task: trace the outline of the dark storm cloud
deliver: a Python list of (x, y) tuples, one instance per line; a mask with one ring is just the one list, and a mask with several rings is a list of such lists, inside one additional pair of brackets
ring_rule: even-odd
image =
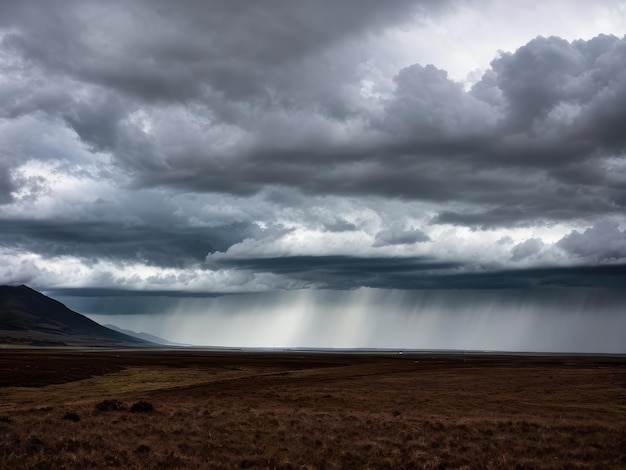
[(460, 264), (448, 262), (439, 262), (432, 259), (422, 258), (379, 258), (373, 257), (367, 258), (336, 255), (328, 256), (292, 256), (265, 258), (251, 258), (241, 259), (220, 257), (207, 259), (210, 266), (219, 267), (228, 267), (256, 272), (263, 272), (286, 276), (292, 279), (307, 281), (317, 285), (332, 289), (348, 289), (360, 287), (383, 287), (406, 288), (406, 281), (416, 275), (425, 271), (432, 272), (458, 268)]
[[(66, 122), (92, 149), (111, 152), (119, 164), (135, 178), (136, 186), (171, 186), (184, 189), (252, 194), (270, 183), (296, 185), (307, 169), (294, 165), (295, 181), (282, 160), (279, 171), (263, 163), (262, 152), (277, 150), (254, 144), (254, 153), (243, 160), (233, 156), (246, 154), (246, 149), (227, 149), (225, 154), (215, 150), (214, 142), (201, 139), (198, 134), (181, 136), (171, 125), (178, 117), (168, 112), (168, 106), (189, 106), (182, 114), (202, 123), (203, 127), (231, 125), (246, 132), (263, 135), (268, 142), (277, 142), (289, 132), (279, 124), (253, 128), (261, 112), (339, 115), (340, 120), (359, 111), (356, 104), (342, 96), (356, 79), (354, 68), (364, 59), (362, 49), (353, 47), (347, 55), (334, 56), (328, 50), (359, 37), (366, 38), (391, 25), (444, 9), (447, 2), (418, 2), (406, 0), (390, 6), (371, 1), (361, 2), (357, 11), (350, 2), (272, 1), (260, 4), (238, 5), (223, 1), (201, 2), (112, 2), (103, 7), (96, 2), (1, 3), (0, 26), (6, 27), (1, 47), (9, 59), (7, 69), (12, 74), (11, 90), (0, 90), (0, 94), (12, 95), (0, 112), (12, 116), (39, 111)], [(164, 111), (166, 118), (159, 135), (172, 134), (171, 147), (146, 136), (128, 121), (141, 106), (154, 106), (153, 111)], [(16, 94), (15, 84), (26, 81)]]
[(165, 225), (123, 225), (111, 223), (50, 220), (14, 220), (0, 220), (0, 246), (6, 246), (49, 257), (68, 255), (78, 257), (86, 261), (94, 261), (102, 259), (142, 262), (167, 267), (182, 267), (203, 262), (208, 252), (224, 250), (247, 237), (260, 234), (262, 231), (256, 226), (246, 223), (235, 223), (216, 227), (204, 228), (184, 226), (172, 227)]
[[(480, 273), (472, 273), (444, 276), (439, 281), (441, 286), (457, 288), (473, 288), (477, 289), (508, 288), (508, 289), (561, 287), (570, 288), (588, 287), (593, 288), (622, 288), (626, 280), (626, 265), (610, 265), (606, 266), (588, 266), (566, 267), (540, 268), (500, 271)], [(432, 279), (430, 286), (435, 287), (438, 281)]]
[[(114, 289), (106, 288), (54, 288), (45, 290), (46, 295), (65, 297), (83, 297), (106, 298), (110, 297), (123, 298), (150, 297), (156, 302), (161, 298), (211, 298), (232, 295), (232, 293), (200, 292), (165, 290), (154, 290), (146, 291), (145, 289), (139, 290)], [(144, 313), (143, 309), (130, 308), (130, 310), (123, 312), (114, 310), (109, 313), (113, 314), (121, 314)]]
[[(524, 132), (534, 130), (547, 135), (551, 132), (562, 131), (565, 137), (581, 133), (573, 144), (581, 150), (568, 158), (586, 155), (585, 139), (592, 138), (595, 149), (601, 148), (620, 151), (624, 150), (625, 136), (618, 130), (626, 115), (623, 107), (613, 100), (626, 92), (622, 79), (626, 71), (626, 45), (624, 41), (612, 36), (599, 36), (588, 41), (575, 41), (571, 43), (557, 37), (535, 39), (512, 54), (503, 54), (491, 63), (495, 76), (495, 84), (500, 90), (508, 108), (507, 124), (510, 128)], [(581, 106), (582, 115), (569, 127), (566, 116), (554, 116), (558, 121), (550, 123), (549, 114), (558, 110), (563, 105)], [(534, 127), (541, 124), (557, 128), (541, 130)]]
[(561, 267), (487, 271), (461, 271), (462, 263), (440, 262), (424, 258), (364, 258), (345, 256), (293, 256), (289, 257), (235, 259), (218, 260), (215, 264), (249, 271), (271, 273), (309, 282), (320, 287), (335, 289), (348, 289), (362, 287), (389, 289), (525, 289), (555, 287), (596, 287), (619, 288), (626, 284), (626, 265)]
[[(611, 159), (623, 160), (625, 139), (622, 131), (626, 116), (620, 103), (626, 102), (626, 42), (613, 37), (599, 37), (592, 40), (569, 43), (557, 38), (538, 38), (511, 55), (505, 54), (493, 61), (490, 73), (468, 94), (433, 66), (412, 66), (397, 75), (395, 96), (386, 102), (384, 115), (375, 117), (362, 110), (360, 116), (368, 119), (376, 133), (362, 142), (334, 142), (324, 128), (313, 136), (293, 136), (285, 140), (290, 129), (279, 122), (265, 128), (246, 127), (253, 135), (254, 147), (242, 150), (237, 157), (207, 157), (199, 143), (189, 148), (186, 157), (178, 160), (183, 166), (163, 165), (155, 171), (138, 165), (139, 159), (124, 162), (137, 170), (138, 184), (157, 185), (168, 184), (200, 191), (220, 191), (246, 194), (257, 191), (265, 185), (293, 186), (310, 193), (361, 194), (445, 202), (458, 200), (475, 205), (479, 209), (472, 214), (443, 213), (440, 219), (462, 223), (468, 216), (472, 226), (494, 226), (555, 219), (566, 220), (590, 215), (620, 213), (626, 205), (625, 175), (622, 166), (609, 164)], [(316, 115), (317, 108), (306, 100), (297, 102), (304, 109), (293, 118), (301, 120), (301, 129), (309, 127), (308, 119)], [(496, 104), (480, 99), (488, 94), (500, 97)], [(290, 113), (289, 109), (275, 103), (272, 111)], [(330, 124), (339, 126), (344, 121), (333, 119)]]
[[(396, 89), (393, 97), (387, 104), (386, 113), (383, 120), (377, 124), (393, 137), (402, 139), (416, 146), (414, 150), (429, 152), (449, 152), (454, 150), (459, 151), (467, 147), (471, 148), (471, 139), (489, 131), (489, 121), (495, 121), (491, 106), (465, 93), (461, 85), (450, 80), (446, 71), (439, 69), (432, 65), (423, 66), (415, 64), (400, 71), (394, 78)], [(408, 151), (413, 150), (407, 146)]]
[(0, 6), (0, 24), (11, 29), (4, 39), (4, 45), (42, 68), (121, 91), (148, 101), (185, 100), (204, 96), (207, 86), (231, 99), (266, 98), (266, 80), (276, 80), (279, 68), (318, 52), (345, 39), (364, 32), (375, 31), (389, 24), (406, 21), (425, 10), (442, 10), (447, 2), (419, 2), (404, 0), (387, 6), (373, 0), (360, 1), (357, 9), (351, 2), (324, 0), (316, 2), (280, 0), (242, 4), (224, 0), (201, 1), (185, 0), (177, 2), (133, 0), (108, 2), (106, 6), (93, 2), (76, 1), (22, 2), (3, 2)]
[[(322, 71), (318, 63), (330, 48), (349, 42), (355, 37), (367, 37), (389, 26), (444, 9), (448, 2), (421, 2), (402, 0), (391, 6), (368, 0), (360, 3), (357, 10), (351, 2), (325, 0), (318, 2), (274, 0), (243, 4), (221, 0), (205, 1), (187, 0), (176, 2), (135, 0), (122, 2), (56, 1), (42, 2), (0, 2), (0, 66), (7, 79), (0, 84), (0, 116), (12, 118), (34, 113), (65, 122), (94, 150), (110, 152), (139, 185), (168, 185), (193, 188), (199, 184), (190, 175), (217, 173), (217, 177), (203, 180), (202, 190), (249, 194), (264, 187), (263, 177), (242, 177), (242, 184), (234, 184), (235, 169), (209, 159), (213, 143), (189, 138), (168, 148), (147, 138), (128, 121), (142, 106), (151, 106), (176, 122), (167, 107), (190, 106), (182, 113), (210, 126), (224, 124), (246, 129), (257, 117), (249, 111), (319, 109), (328, 114), (348, 115), (354, 106), (342, 100), (343, 84), (350, 84), (354, 77), (353, 68), (359, 59), (342, 62), (332, 59)], [(0, 203), (8, 203), (16, 188), (10, 172), (18, 163), (4, 161), (0, 169)], [(164, 126), (177, 133), (167, 121)]]
[[(488, 227), (532, 220), (538, 218), (567, 219), (585, 215), (623, 211), (626, 175), (616, 167), (617, 174), (611, 174), (606, 161), (612, 158), (623, 159), (626, 137), (622, 131), (626, 118), (622, 103), (626, 98), (626, 41), (612, 36), (600, 36), (591, 40), (568, 42), (556, 37), (535, 39), (514, 53), (503, 53), (491, 63), (491, 68), (469, 93), (465, 94), (440, 71), (430, 68), (405, 69), (398, 76), (397, 102), (393, 101), (389, 108), (390, 116), (405, 124), (405, 133), (412, 129), (413, 155), (404, 155), (404, 161), (426, 171), (415, 172), (415, 195), (426, 186), (439, 184), (446, 189), (440, 193), (429, 191), (435, 199), (457, 199), (485, 204), (488, 208), (471, 213), (442, 212), (435, 222)], [(436, 170), (438, 161), (443, 161), (450, 170), (440, 176)], [(443, 146), (455, 141), (466, 141), (457, 148)], [(425, 103), (434, 110), (426, 113), (420, 103)], [(391, 129), (403, 128), (394, 124)], [(442, 139), (433, 139), (439, 133)], [(418, 197), (429, 198), (427, 193)]]
[[(439, 14), (450, 2), (402, 1), (389, 5), (374, 1), (360, 2), (357, 10), (352, 2), (269, 1), (241, 4), (226, 1), (134, 2), (92, 2), (0, 2), (4, 72), (11, 79), (0, 86), (0, 96), (14, 96), (0, 105), (0, 115), (11, 117), (37, 112), (66, 124), (92, 149), (111, 153), (114, 163), (134, 180), (134, 187), (169, 186), (176, 190), (253, 194), (271, 185), (291, 187), (314, 194), (368, 195), (440, 202), (461, 201), (475, 208), (464, 213), (443, 209), (433, 221), (484, 228), (621, 213), (626, 209), (626, 176), (623, 165), (611, 165), (611, 159), (623, 161), (625, 149), (626, 95), (626, 40), (610, 36), (571, 42), (555, 37), (535, 39), (512, 53), (501, 53), (469, 93), (435, 65), (414, 64), (397, 72), (393, 92), (373, 108), (360, 93), (360, 65), (366, 62), (376, 34), (415, 18)], [(0, 202), (9, 202), (17, 181), (10, 174), (15, 162), (0, 166)], [(151, 133), (142, 129), (137, 112), (144, 112), (154, 128)]]

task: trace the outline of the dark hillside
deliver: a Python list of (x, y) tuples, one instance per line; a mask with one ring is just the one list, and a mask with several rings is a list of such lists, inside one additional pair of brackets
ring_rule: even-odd
[(147, 342), (104, 327), (82, 315), (69, 309), (59, 302), (23, 285), (21, 286), (0, 286), (0, 343), (11, 344), (20, 344), (38, 346), (146, 346), (152, 344)]

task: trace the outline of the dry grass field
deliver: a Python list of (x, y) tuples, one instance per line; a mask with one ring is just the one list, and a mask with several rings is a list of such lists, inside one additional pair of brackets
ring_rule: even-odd
[(458, 468), (503, 469), (611, 469), (626, 468), (626, 359), (613, 357), (458, 356), (450, 355), (383, 355), (302, 353), (228, 353), (182, 350), (109, 350), (1, 349), (0, 354), (0, 468), (73, 469), (83, 468), (166, 469), (182, 468), (371, 469), (435, 469)]

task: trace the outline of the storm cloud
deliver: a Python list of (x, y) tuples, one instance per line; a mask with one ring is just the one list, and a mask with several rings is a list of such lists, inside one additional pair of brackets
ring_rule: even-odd
[(216, 227), (177, 227), (136, 225), (126, 226), (120, 231), (119, 225), (110, 223), (96, 222), (18, 220), (0, 220), (0, 245), (28, 251), (42, 253), (50, 257), (69, 255), (76, 256), (93, 261), (98, 259), (129, 260), (133, 259), (165, 267), (195, 264), (203, 261), (207, 252), (223, 250), (253, 234), (262, 232), (258, 227), (241, 224), (234, 224)]
[(605, 288), (616, 295), (622, 284), (626, 253), (626, 15), (619, 1), (593, 2), (555, 0), (503, 7), (498, 2), (403, 0), (387, 4), (376, 2), (266, 0), (243, 5), (221, 0), (168, 2), (159, 0), (0, 2), (0, 283), (23, 283), (58, 292), (147, 292), (197, 296), (299, 290), (476, 290)]
[[(178, 190), (251, 194), (273, 185), (293, 187), (306, 193), (393, 197), (441, 202), (458, 200), (473, 205), (474, 226), (616, 214), (624, 211), (626, 172), (620, 163), (626, 141), (621, 130), (626, 116), (621, 103), (625, 98), (626, 41), (615, 36), (601, 35), (589, 40), (566, 41), (557, 37), (538, 37), (513, 52), (501, 53), (468, 92), (437, 66), (416, 64), (397, 71), (384, 95), (365, 97), (362, 88), (368, 77), (362, 66), (373, 33), (400, 26), (403, 18), (443, 14), (447, 6), (415, 2), (400, 2), (385, 8), (374, 2), (360, 6), (358, 16), (343, 2), (281, 2), (242, 9), (220, 2), (184, 2), (183, 7), (132, 2), (123, 14), (119, 3), (104, 7), (84, 2), (70, 6), (48, 2), (43, 12), (27, 1), (2, 11), (7, 30), (2, 39), (8, 83), (2, 114), (15, 119), (26, 114), (43, 113), (68, 125), (89, 148), (109, 153), (134, 187), (171, 187)], [(467, 216), (443, 210), (436, 221), (466, 223)], [(141, 26), (150, 24), (154, 34), (144, 35)], [(5, 190), (4, 199), (15, 192)]]

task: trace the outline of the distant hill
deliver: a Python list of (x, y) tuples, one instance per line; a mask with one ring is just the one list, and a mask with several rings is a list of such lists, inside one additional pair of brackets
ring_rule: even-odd
[(104, 324), (105, 327), (115, 331), (144, 340), (155, 343), (163, 345), (176, 346), (191, 346), (187, 344), (173, 342), (155, 335), (143, 332), (137, 332), (130, 330), (121, 328), (115, 325), (109, 324)]
[(104, 347), (127, 346), (149, 346), (153, 343), (106, 328), (82, 315), (69, 309), (59, 302), (48, 297), (34, 290), (23, 286), (0, 286), (0, 344), (7, 344), (41, 346), (97, 346)]

